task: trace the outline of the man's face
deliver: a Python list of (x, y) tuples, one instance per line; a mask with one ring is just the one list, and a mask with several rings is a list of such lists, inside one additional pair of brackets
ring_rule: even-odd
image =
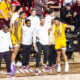
[(55, 16), (55, 12), (51, 13), (51, 16), (54, 17)]
[(52, 19), (51, 22), (52, 26), (54, 23), (54, 19)]
[(60, 21), (59, 20), (55, 20), (55, 24), (58, 25), (60, 24)]
[(22, 19), (25, 19), (25, 14), (24, 12), (21, 16)]
[(19, 12), (22, 12), (23, 11), (22, 6), (19, 10)]
[(77, 0), (78, 5), (80, 6), (80, 0)]
[(40, 22), (40, 24), (44, 25), (45, 21), (45, 19), (41, 19)]
[(71, 10), (71, 7), (70, 6), (66, 6), (67, 11), (68, 10)]
[(9, 27), (4, 27), (3, 30), (4, 33), (7, 33), (9, 31), (8, 28)]
[(9, 3), (11, 3), (11, 0), (8, 0)]
[(12, 8), (13, 13), (14, 12), (16, 7), (14, 5)]
[(26, 23), (27, 27), (30, 27), (31, 25), (31, 21), (29, 21)]
[(32, 16), (35, 16), (36, 15), (36, 11), (35, 10), (32, 12)]

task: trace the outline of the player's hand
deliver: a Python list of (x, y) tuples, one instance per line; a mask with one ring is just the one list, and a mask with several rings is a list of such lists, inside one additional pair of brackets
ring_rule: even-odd
[(10, 27), (9, 30), (10, 34), (12, 31), (12, 29)]
[(19, 41), (18, 44), (21, 44), (21, 41)]
[(77, 14), (77, 12), (74, 12), (74, 18)]
[(53, 30), (52, 29), (51, 27), (48, 31), (48, 34), (51, 34), (49, 33)]
[(73, 15), (69, 14), (69, 18), (70, 17)]
[(49, 28), (48, 32), (51, 32), (52, 30), (52, 28)]
[(69, 17), (69, 14), (67, 14), (66, 17)]
[(73, 32), (75, 28), (73, 25), (71, 29)]
[(48, 44), (49, 46), (53, 44), (51, 43), (50, 41)]
[(37, 46), (36, 45), (36, 43), (33, 43), (33, 47)]
[(4, 19), (7, 21), (10, 19), (6, 18)]

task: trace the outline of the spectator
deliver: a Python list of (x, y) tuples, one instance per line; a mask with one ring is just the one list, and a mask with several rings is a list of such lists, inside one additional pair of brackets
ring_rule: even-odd
[[(11, 9), (10, 3), (7, 1), (9, 0), (5, 1), (7, 0), (2, 0), (0, 3), (0, 29), (2, 29), (2, 27), (4, 24), (8, 26), (10, 29), (10, 18), (9, 13)], [(8, 6), (7, 7), (7, 5), (8, 5)]]
[(66, 7), (65, 7), (61, 10), (61, 14), (60, 14), (62, 21), (68, 23), (68, 24), (72, 24), (73, 16), (73, 12), (71, 8), (71, 6), (68, 2), (66, 5)]
[(46, 4), (45, 0), (36, 0), (35, 5), (36, 12), (37, 16), (41, 17), (42, 16), (43, 16), (44, 9), (46, 5)]
[(72, 6), (73, 11), (76, 11), (79, 15), (80, 13), (80, 0), (77, 0), (77, 3)]
[(80, 29), (80, 14), (77, 13), (77, 11), (74, 11), (74, 16), (73, 16), (75, 28), (76, 31), (79, 29), (80, 31), (79, 27)]
[(21, 3), (22, 7), (24, 3), (24, 5), (25, 7), (28, 12), (28, 4), (29, 2), (29, 6), (32, 10), (32, 0), (22, 0)]
[(55, 16), (60, 17), (60, 13), (61, 5), (61, 0), (47, 0), (50, 2), (47, 3), (50, 10), (51, 9), (55, 11)]
[(15, 12), (16, 7), (17, 6), (13, 5), (11, 7), (10, 17), (12, 17), (12, 16)]
[(77, 3), (72, 6), (72, 8), (74, 12), (74, 19), (75, 23), (74, 23), (76, 31), (79, 29), (80, 30), (79, 26), (80, 28), (80, 1), (78, 0), (77, 1)]

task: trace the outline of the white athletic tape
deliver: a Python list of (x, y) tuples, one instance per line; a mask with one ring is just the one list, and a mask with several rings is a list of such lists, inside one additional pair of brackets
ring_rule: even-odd
[(66, 50), (66, 47), (64, 47), (60, 49)]

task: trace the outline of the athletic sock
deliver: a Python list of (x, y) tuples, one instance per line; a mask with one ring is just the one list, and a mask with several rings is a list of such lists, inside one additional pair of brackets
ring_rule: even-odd
[(11, 68), (13, 71), (13, 65), (15, 65), (15, 61), (14, 60), (11, 64)]

